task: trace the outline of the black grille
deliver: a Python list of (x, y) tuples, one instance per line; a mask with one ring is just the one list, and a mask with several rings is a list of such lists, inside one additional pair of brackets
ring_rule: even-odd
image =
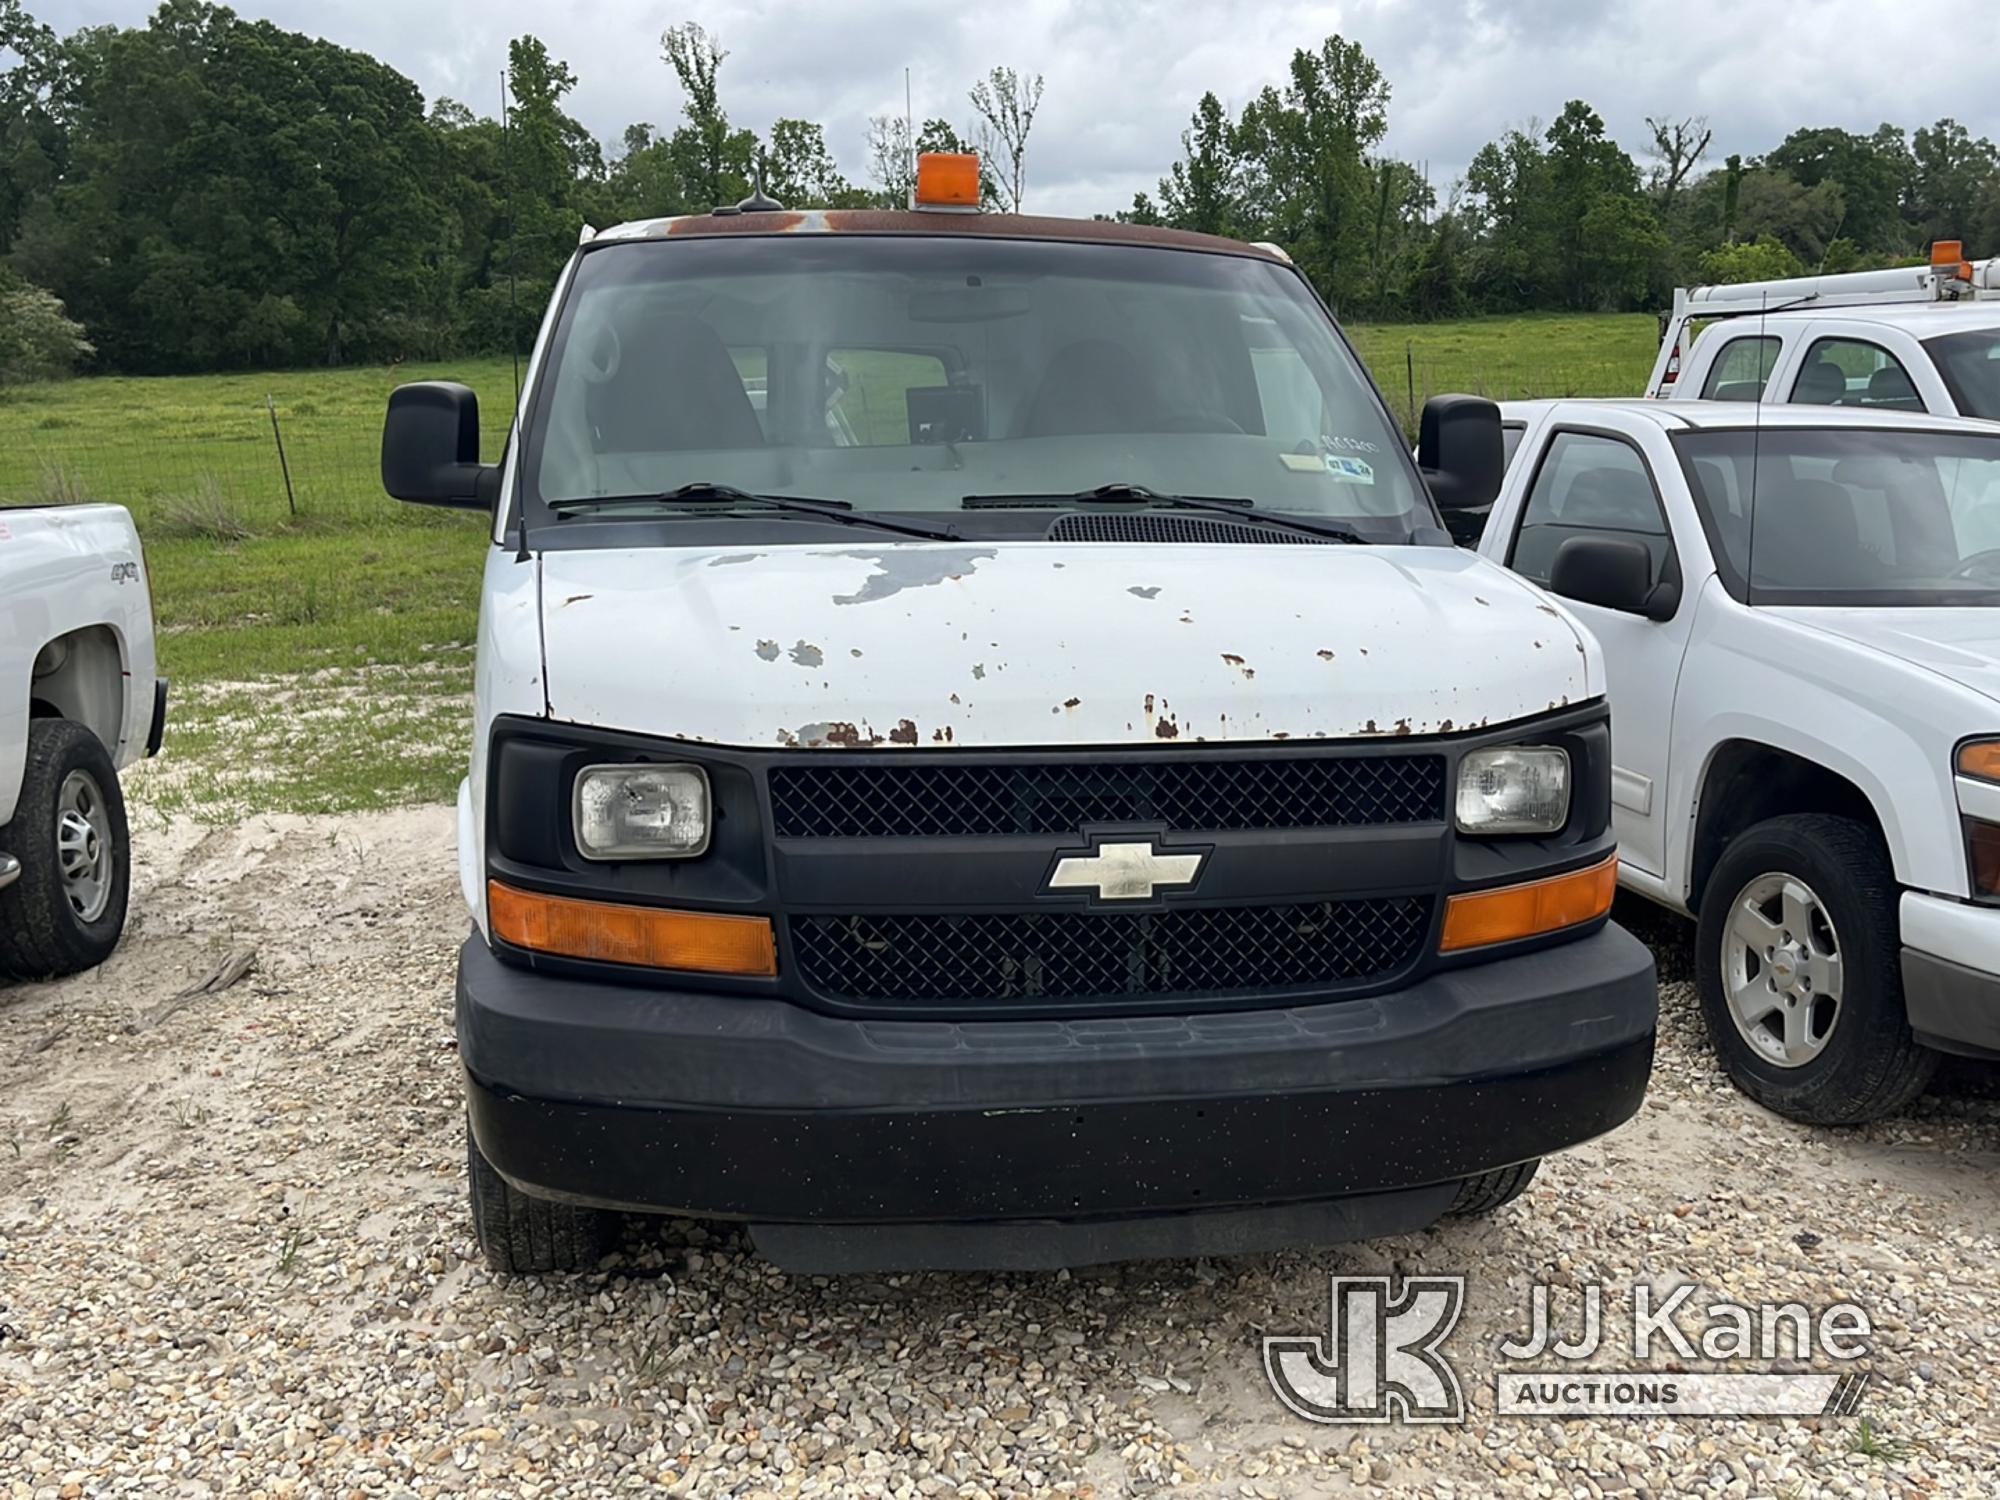
[(1174, 909), (1139, 915), (1060, 911), (1021, 914), (794, 916), (789, 924), (799, 972), (810, 988), (831, 998), (884, 1002), (1084, 1000), (1167, 996), (1206, 997), (1293, 987), (1359, 983), (1393, 974), (1416, 959), (1429, 928), (1432, 902), (1422, 896), (1256, 907)]
[(1119, 762), (780, 766), (770, 773), (775, 832), (782, 838), (992, 836), (1069, 833), (1093, 823), (1153, 823), (1177, 830), (1228, 831), (1402, 824), (1443, 819), (1444, 761), (1437, 755), (1269, 757), (1253, 760), (1208, 760), (1166, 756)]
[(1329, 540), (1304, 533), (1225, 519), (1151, 513), (1072, 512), (1059, 517), (1047, 533), (1048, 541), (1234, 544), (1329, 545)]

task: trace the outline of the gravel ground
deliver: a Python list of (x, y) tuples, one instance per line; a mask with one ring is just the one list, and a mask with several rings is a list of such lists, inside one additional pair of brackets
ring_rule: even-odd
[[(1668, 981), (1660, 1061), (1647, 1105), (1623, 1130), (1551, 1162), (1526, 1198), (1488, 1220), (1337, 1250), (1044, 1275), (791, 1278), (762, 1263), (727, 1226), (639, 1226), (597, 1276), (540, 1282), (494, 1280), (479, 1265), (462, 1196), (463, 1139), (449, 1017), (453, 950), (464, 926), (450, 858), (451, 814), (432, 810), (341, 818), (264, 817), (224, 832), (177, 824), (145, 831), (132, 934), (106, 969), (62, 985), (0, 988), (0, 1494), (317, 1494), (1077, 1495), (1489, 1495), (1976, 1496), (2000, 1494), (2000, 1107), (1990, 1074), (1964, 1069), (1899, 1122), (1843, 1133), (1794, 1127), (1747, 1105), (1718, 1075), (1698, 1035), (1680, 929), (1648, 925)], [(1496, 1342), (1525, 1328), (1529, 1284), (1689, 1282), (1740, 1300), (1859, 1301), (1876, 1319), (1866, 1420), (1544, 1421), (1492, 1415)], [(1475, 1409), (1462, 1428), (1313, 1427), (1282, 1410), (1259, 1373), (1259, 1336), (1324, 1329), (1328, 1272), (1466, 1272), (1469, 1306), (1450, 1346)], [(161, 1002), (246, 948), (257, 955), (247, 980), (160, 1017)]]

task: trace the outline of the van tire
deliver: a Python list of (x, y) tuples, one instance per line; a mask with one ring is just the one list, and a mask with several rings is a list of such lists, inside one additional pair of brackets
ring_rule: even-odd
[(1457, 1195), (1447, 1213), (1450, 1218), (1478, 1217), (1491, 1213), (1520, 1197), (1532, 1182), (1541, 1164), (1540, 1159), (1532, 1159), (1516, 1165), (1480, 1174), (1462, 1181)]
[[(68, 719), (45, 717), (30, 721), (23, 778), (12, 819), (0, 832), (0, 848), (20, 861), (19, 877), (0, 892), (0, 976), (36, 980), (66, 976), (97, 967), (110, 958), (122, 935), (129, 901), (130, 844), (125, 805), (110, 754), (91, 730)], [(69, 812), (89, 827), (89, 846), (101, 863), (90, 885), (89, 910), (79, 910), (76, 898), (82, 887), (66, 876), (59, 826)]]
[[(1823, 813), (1780, 816), (1754, 826), (1731, 840), (1707, 882), (1700, 905), (1697, 934), (1696, 983), (1707, 1030), (1728, 1074), (1744, 1094), (1780, 1115), (1811, 1125), (1853, 1125), (1899, 1112), (1922, 1092), (1935, 1070), (1939, 1055), (1916, 1041), (1907, 1020), (1902, 988), (1898, 911), (1900, 891), (1887, 850), (1875, 830), (1854, 819)], [(1736, 951), (1729, 929), (1741, 900), (1769, 875), (1793, 878), (1804, 885), (1830, 925), (1840, 964), (1840, 993), (1830, 1026), (1811, 1060), (1787, 1067), (1766, 1055), (1746, 1037), (1731, 1007), (1729, 988)], [(1824, 936), (1814, 936), (1808, 946), (1823, 947)]]
[(506, 1181), (482, 1154), (468, 1122), (469, 1197), (476, 1238), (488, 1267), (497, 1273), (523, 1275), (595, 1271), (605, 1252), (614, 1216), (602, 1210), (533, 1197), (523, 1193)]

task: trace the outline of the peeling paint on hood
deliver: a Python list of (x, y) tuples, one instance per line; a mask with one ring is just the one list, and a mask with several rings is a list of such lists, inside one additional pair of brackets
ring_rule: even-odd
[(545, 608), (543, 621), (550, 712), (560, 719), (667, 737), (751, 747), (920, 747), (935, 754), (963, 748), (1278, 740), (1429, 734), (1528, 717), (1599, 695), (1594, 653), (1534, 588), (1465, 550), (1436, 548), (1095, 545), (1061, 549), (1062, 569), (1050, 569), (1051, 543), (918, 544), (875, 547), (774, 547), (750, 561), (740, 548), (554, 551), (543, 555)]

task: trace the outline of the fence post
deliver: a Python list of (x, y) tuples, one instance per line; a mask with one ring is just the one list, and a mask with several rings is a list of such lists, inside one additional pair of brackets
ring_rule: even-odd
[(267, 392), (266, 402), (286, 491), (289, 515), (295, 520), (297, 515), (296, 501), (281, 432), (279, 420), (273, 397)]

